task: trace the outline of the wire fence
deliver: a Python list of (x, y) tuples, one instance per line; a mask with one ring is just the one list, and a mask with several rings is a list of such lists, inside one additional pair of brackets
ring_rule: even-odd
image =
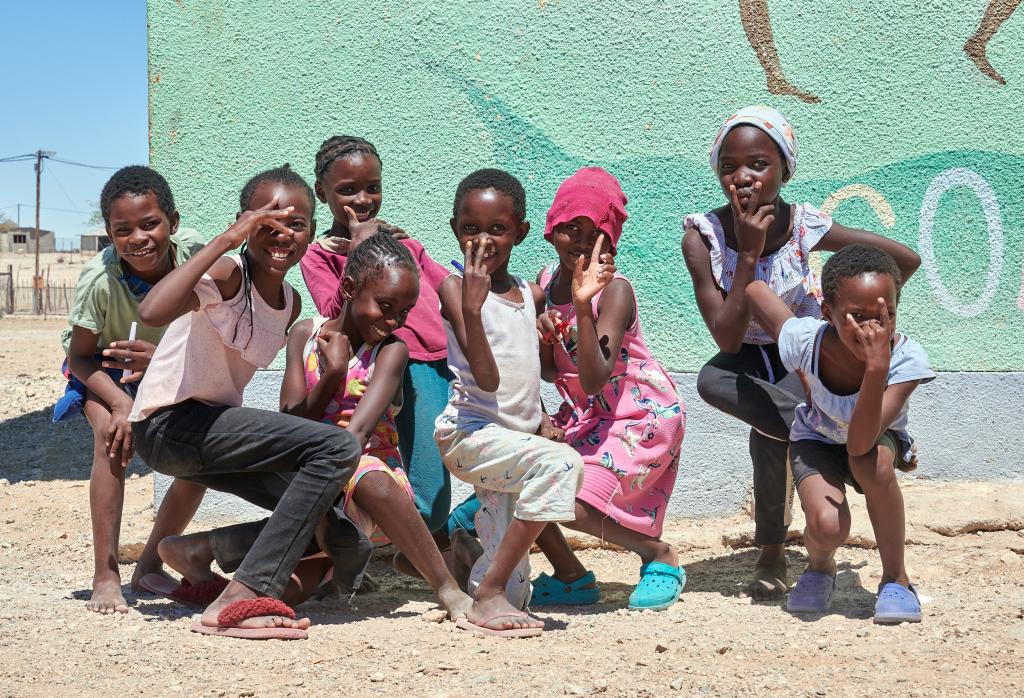
[[(31, 314), (36, 313), (35, 299), (37, 291), (32, 285), (16, 284), (10, 273), (0, 271), (0, 308), (6, 314)], [(43, 288), (38, 289), (41, 305), (38, 314), (64, 316), (68, 315), (74, 298), (76, 286), (74, 282), (44, 283)]]

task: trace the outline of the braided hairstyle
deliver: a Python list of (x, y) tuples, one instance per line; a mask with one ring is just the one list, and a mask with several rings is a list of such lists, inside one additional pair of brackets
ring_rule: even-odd
[(113, 202), (121, 196), (153, 194), (161, 211), (170, 219), (174, 216), (176, 210), (173, 196), (169, 185), (164, 177), (152, 168), (144, 166), (127, 166), (116, 171), (106, 183), (101, 191), (100, 200), (101, 213), (105, 223), (109, 225), (110, 210)]
[(347, 259), (344, 274), (353, 280), (357, 289), (361, 289), (369, 278), (379, 278), (385, 269), (394, 268), (404, 268), (418, 275), (418, 269), (410, 251), (389, 232), (381, 231), (369, 237), (352, 250)]
[(374, 145), (365, 139), (354, 136), (332, 136), (324, 141), (317, 152), (315, 164), (315, 176), (317, 182), (322, 182), (325, 174), (330, 166), (335, 160), (346, 157), (355, 153), (362, 153), (374, 156), (381, 164), (381, 159)]
[(843, 280), (871, 273), (889, 275), (894, 281), (896, 289), (896, 299), (899, 300), (903, 282), (900, 270), (893, 258), (886, 252), (874, 246), (865, 244), (855, 244), (844, 247), (833, 255), (825, 262), (822, 273), (822, 289), (825, 300), (831, 304), (835, 302), (840, 284)]
[[(259, 186), (264, 183), (268, 182), (297, 187), (304, 190), (310, 202), (311, 213), (315, 213), (316, 197), (312, 188), (303, 177), (293, 170), (287, 162), (282, 165), (262, 172), (249, 179), (243, 187), (240, 196), (240, 210), (245, 211), (250, 209), (252, 198)], [(241, 253), (244, 299), (249, 316), (250, 324), (250, 334), (246, 344), (252, 340), (253, 332), (253, 306), (252, 301), (251, 264), (247, 251), (247, 244), (242, 244)], [(232, 339), (237, 339), (237, 322)]]
[(493, 188), (507, 195), (512, 201), (515, 215), (522, 221), (526, 216), (526, 194), (521, 182), (514, 176), (503, 170), (491, 168), (484, 168), (476, 171), (465, 177), (458, 185), (453, 206), (453, 218), (457, 218), (460, 205), (465, 195), (472, 191)]

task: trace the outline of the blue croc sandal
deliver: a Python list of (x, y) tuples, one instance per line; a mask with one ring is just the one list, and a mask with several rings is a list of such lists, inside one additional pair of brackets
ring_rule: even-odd
[(686, 579), (685, 570), (681, 567), (674, 567), (665, 563), (655, 561), (642, 565), (640, 572), (641, 579), (629, 598), (628, 608), (636, 610), (662, 610), (667, 608), (677, 601), (685, 585)]
[[(591, 605), (599, 602), (601, 596), (600, 589), (596, 587), (596, 577), (592, 571), (588, 571), (585, 575), (570, 583), (564, 583), (549, 575), (542, 573), (532, 581), (533, 591), (530, 606), (579, 605)], [(595, 586), (587, 588), (591, 584)]]
[(786, 610), (792, 613), (825, 613), (831, 605), (836, 590), (836, 579), (830, 575), (819, 572), (809, 571), (803, 573), (799, 578), (796, 585), (789, 592), (786, 604)]
[(919, 598), (915, 588), (912, 584), (908, 588), (894, 582), (880, 585), (874, 616), (874, 624), (896, 624), (904, 622), (920, 622), (922, 618), (921, 606)]

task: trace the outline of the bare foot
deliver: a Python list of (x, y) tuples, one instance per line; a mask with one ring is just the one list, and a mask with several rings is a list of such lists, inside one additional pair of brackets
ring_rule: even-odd
[(475, 625), (495, 630), (505, 630), (535, 628), (544, 628), (544, 622), (531, 616), (525, 616), (521, 611), (510, 604), (503, 594), (476, 599), (469, 610), (467, 620)]
[[(220, 597), (204, 610), (201, 620), (202, 625), (210, 627), (218, 627), (218, 617), (221, 611), (235, 601), (259, 598), (256, 593), (238, 582), (231, 581)], [(307, 629), (310, 625), (309, 618), (293, 619), (283, 616), (272, 615), (249, 618), (241, 621), (234, 627), (243, 628), (286, 628)]]
[(470, 611), (474, 604), (473, 599), (457, 587), (454, 586), (450, 587), (443, 587), (438, 590), (437, 596), (442, 606), (446, 611), (450, 619), (454, 621), (463, 618), (468, 618)]
[(1002, 85), (1006, 85), (1006, 81), (1003, 77), (991, 64), (987, 58), (985, 44), (978, 40), (972, 38), (965, 43), (963, 49), (965, 53), (975, 64), (982, 73)]
[(476, 562), (483, 554), (483, 549), (479, 541), (463, 529), (455, 529), (451, 536), (454, 561), (453, 575), (462, 590), (467, 590), (470, 576), (473, 567)]
[(754, 577), (740, 593), (740, 597), (749, 597), (756, 601), (772, 601), (781, 599), (788, 592), (789, 586), (785, 567), (756, 567), (754, 573)]
[(92, 595), (87, 605), (88, 610), (99, 614), (127, 613), (129, 608), (121, 590), (121, 584), (119, 575), (116, 571), (110, 572), (94, 575)]
[(799, 89), (783, 78), (776, 76), (767, 76), (767, 89), (773, 94), (787, 96), (793, 96), (807, 103), (816, 103), (820, 102), (820, 98), (813, 94)]
[(158, 545), (158, 551), (161, 559), (191, 584), (196, 585), (215, 579), (217, 575), (211, 569), (214, 557), (209, 541), (209, 537), (204, 533), (184, 536), (170, 536), (161, 540)]
[(667, 543), (659, 541), (656, 549), (656, 554), (650, 559), (641, 558), (643, 563), (655, 561), (667, 564), (673, 567), (679, 567), (678, 556), (672, 546)]

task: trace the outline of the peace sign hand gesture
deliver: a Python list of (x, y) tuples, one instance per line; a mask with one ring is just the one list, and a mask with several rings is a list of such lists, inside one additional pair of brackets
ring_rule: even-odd
[[(463, 312), (479, 313), (486, 299), (491, 287), (491, 278), (487, 270), (484, 260), (488, 247), (494, 245), (487, 237), (479, 240), (468, 240), (465, 246), (464, 267), (462, 289), (462, 300)], [(474, 242), (476, 252), (474, 253)]]
[(280, 220), (292, 215), (293, 207), (290, 206), (284, 209), (277, 209), (278, 201), (276, 197), (265, 205), (257, 209), (242, 212), (235, 221), (221, 236), (230, 241), (231, 249), (237, 248), (262, 227), (266, 226), (291, 236), (295, 232), (283, 224)]
[(760, 204), (761, 182), (754, 182), (753, 191), (745, 207), (741, 204), (735, 185), (730, 185), (729, 189), (731, 206), (735, 223), (735, 233), (738, 251), (743, 255), (752, 256), (758, 258), (762, 257), (768, 230), (775, 219), (773, 203)]
[(613, 280), (616, 270), (612, 254), (601, 252), (604, 239), (604, 233), (598, 235), (591, 256), (589, 266), (584, 270), (585, 257), (581, 254), (577, 260), (572, 281), (572, 294), (574, 303), (584, 305), (589, 304), (595, 296)]

